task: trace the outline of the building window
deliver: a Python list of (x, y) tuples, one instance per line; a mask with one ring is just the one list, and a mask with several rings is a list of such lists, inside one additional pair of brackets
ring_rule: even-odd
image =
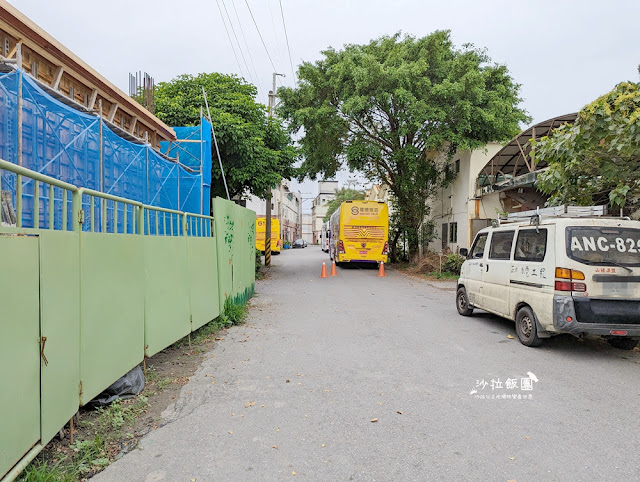
[(459, 159), (455, 161), (455, 172), (456, 174), (460, 172), (460, 159)]
[(444, 251), (447, 247), (448, 232), (448, 224), (443, 222), (442, 227), (442, 234), (441, 238), (442, 244), (442, 248)]
[(457, 222), (453, 222), (455, 223), (450, 223), (449, 234), (449, 241), (453, 243), (457, 243)]

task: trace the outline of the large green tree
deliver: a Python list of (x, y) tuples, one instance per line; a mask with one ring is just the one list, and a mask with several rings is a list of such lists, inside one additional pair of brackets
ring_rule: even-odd
[(567, 124), (555, 130), (553, 135), (532, 143), (535, 162), (546, 161), (549, 168), (538, 177), (537, 188), (549, 195), (548, 205), (573, 204), (584, 205), (607, 204), (616, 209), (631, 205), (637, 207), (640, 188), (640, 83), (624, 82), (619, 84), (611, 91), (586, 106), (580, 111), (574, 124)]
[(364, 200), (364, 192), (362, 191), (350, 188), (346, 188), (340, 188), (335, 191), (335, 198), (331, 199), (327, 204), (327, 210), (326, 214), (323, 219), (323, 222), (327, 222), (330, 218), (333, 213), (338, 209), (343, 202), (351, 200)]
[(417, 252), (419, 227), (428, 213), (427, 200), (454, 178), (449, 161), (457, 149), (475, 149), (483, 147), (488, 141), (502, 141), (510, 138), (520, 131), (519, 123), (529, 119), (519, 107), (519, 85), (514, 82), (505, 66), (492, 63), (485, 51), (469, 45), (457, 49), (452, 43), (449, 31), (437, 31), (423, 38), (396, 35), (379, 38), (365, 45), (346, 45), (343, 50), (328, 49), (322, 52), (324, 58), (314, 63), (304, 62), (299, 69), (297, 88), (282, 88), (278, 91), (283, 103), (278, 112), (290, 122), (291, 131), (304, 130), (300, 143), (304, 158), (300, 176), (330, 177), (343, 166), (363, 172), (372, 182), (389, 184), (399, 220), (391, 248), (403, 231), (407, 234), (411, 255)]
[[(243, 198), (252, 193), (262, 198), (283, 178), (290, 178), (294, 172), (293, 165), (296, 160), (296, 152), (289, 134), (278, 119), (268, 118), (265, 106), (256, 102), (256, 87), (235, 76), (216, 73), (203, 73), (196, 76), (182, 75), (170, 81), (158, 84), (155, 95), (156, 115), (167, 124), (175, 126), (191, 126), (200, 124), (200, 108), (205, 105), (202, 89), (206, 90), (213, 126), (217, 140), (230, 194), (233, 198)], [(216, 152), (212, 142), (212, 196), (226, 197)]]

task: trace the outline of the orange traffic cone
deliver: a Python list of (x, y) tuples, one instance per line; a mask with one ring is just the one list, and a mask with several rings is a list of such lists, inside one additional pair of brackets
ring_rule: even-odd
[(330, 276), (338, 276), (336, 268), (336, 264), (335, 260), (333, 260), (331, 270)]
[(327, 272), (326, 265), (325, 261), (323, 261), (322, 266), (320, 278), (328, 278)]
[(384, 262), (382, 260), (379, 265), (379, 271), (377, 276), (380, 277), (386, 277), (384, 266)]

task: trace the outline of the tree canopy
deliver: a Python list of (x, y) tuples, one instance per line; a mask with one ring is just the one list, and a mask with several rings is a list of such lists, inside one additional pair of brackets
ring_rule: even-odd
[(637, 198), (640, 193), (640, 91), (640, 83), (624, 82), (619, 84), (611, 91), (586, 106), (580, 111), (574, 124), (565, 124), (554, 131), (552, 135), (532, 143), (536, 162), (546, 161), (549, 168), (538, 177), (536, 187), (550, 196), (547, 205), (574, 204), (585, 205), (608, 204), (616, 209), (637, 203)]
[(519, 107), (519, 85), (514, 82), (505, 66), (492, 64), (485, 51), (468, 44), (459, 49), (452, 44), (449, 31), (437, 31), (423, 38), (395, 35), (382, 37), (364, 45), (346, 45), (343, 50), (328, 49), (322, 52), (324, 58), (314, 63), (305, 62), (299, 67), (297, 88), (282, 88), (278, 91), (283, 103), (278, 112), (287, 120), (292, 131), (303, 129), (300, 145), (304, 159), (300, 172), (302, 177), (331, 177), (343, 166), (362, 172), (373, 182), (389, 184), (399, 221), (391, 243), (392, 249), (402, 231), (406, 232), (412, 254), (417, 250), (417, 231), (428, 213), (427, 200), (455, 177), (449, 163), (456, 149), (475, 149), (483, 147), (487, 142), (507, 140), (520, 131), (519, 123), (529, 119)]
[(323, 217), (323, 222), (327, 222), (330, 218), (333, 213), (338, 209), (343, 202), (350, 200), (360, 200), (364, 199), (364, 192), (350, 188), (340, 188), (335, 191), (335, 198), (331, 199), (327, 204), (327, 214)]
[[(156, 115), (167, 124), (175, 126), (191, 126), (200, 124), (200, 108), (205, 105), (202, 88), (206, 91), (211, 112), (212, 122), (220, 152), (230, 195), (239, 199), (251, 194), (263, 197), (284, 178), (290, 178), (294, 172), (293, 164), (296, 160), (296, 151), (289, 135), (279, 119), (267, 118), (265, 106), (255, 101), (256, 87), (235, 76), (216, 73), (203, 73), (196, 76), (182, 75), (168, 82), (159, 83), (156, 88)], [(212, 178), (211, 196), (226, 197), (216, 152), (213, 146)]]

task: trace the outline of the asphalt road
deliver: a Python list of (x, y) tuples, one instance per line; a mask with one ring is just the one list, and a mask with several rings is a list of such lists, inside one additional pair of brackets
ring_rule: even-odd
[(264, 480), (301, 478), (313, 480), (640, 480), (637, 457), (639, 444), (640, 353), (616, 350), (597, 339), (578, 340), (569, 336), (554, 337), (539, 348), (526, 348), (516, 340), (513, 323), (478, 311), (468, 319), (457, 314), (450, 284), (438, 287), (388, 270), (386, 278), (378, 278), (375, 270), (338, 268), (338, 278), (318, 279), (325, 254), (312, 247), (288, 251), (273, 258), (272, 279), (258, 282), (248, 324), (230, 329), (182, 391), (179, 401), (164, 413), (171, 422), (144, 437), (139, 448), (107, 468), (95, 479), (114, 481)]

